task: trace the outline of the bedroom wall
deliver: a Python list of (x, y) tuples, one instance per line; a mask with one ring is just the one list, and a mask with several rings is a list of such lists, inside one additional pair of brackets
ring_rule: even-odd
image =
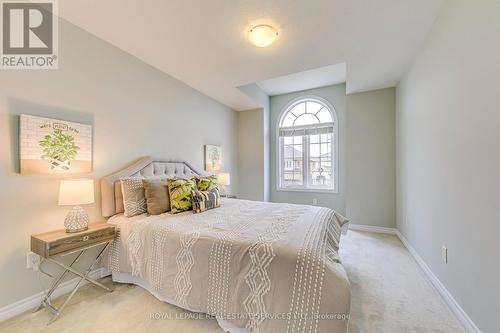
[(252, 200), (264, 201), (265, 197), (265, 190), (264, 173), (265, 169), (264, 156), (264, 130), (264, 109), (256, 109), (254, 110), (242, 111), (238, 112), (238, 149), (239, 183), (239, 198), (243, 199)]
[[(48, 279), (38, 279), (38, 273), (26, 269), (26, 254), (29, 249), (29, 235), (61, 227), (68, 208), (57, 206), (59, 177), (36, 176), (22, 176), (17, 173), (18, 163), (18, 115), (23, 113), (94, 124), (94, 172), (85, 176), (97, 179), (121, 168), (141, 156), (148, 155), (159, 157), (186, 159), (199, 168), (203, 168), (203, 144), (217, 144), (223, 147), (223, 170), (231, 173), (231, 193), (238, 193), (237, 144), (237, 126), (238, 118), (236, 112), (105, 42), (62, 20), (59, 25), (60, 68), (56, 70), (0, 71), (0, 217), (2, 229), (0, 236), (0, 308), (40, 291), (42, 285), (48, 286)], [(100, 220), (99, 191), (97, 186), (96, 191), (97, 204), (86, 206), (93, 221)]]
[[(317, 199), (317, 205), (328, 207), (334, 209), (348, 217), (353, 224), (359, 224), (392, 228), (396, 227), (395, 218), (395, 92), (395, 88), (390, 88), (367, 92), (345, 95), (345, 84), (330, 86), (271, 97), (271, 159), (271, 202), (288, 202), (302, 204), (313, 204), (313, 199)], [(338, 193), (292, 192), (285, 191), (277, 191), (277, 178), (276, 169), (277, 163), (276, 130), (279, 115), (284, 107), (292, 100), (299, 96), (314, 95), (325, 98), (335, 107), (339, 120), (339, 179), (340, 187)]]
[[(271, 190), (271, 202), (283, 202), (303, 204), (313, 204), (313, 199), (317, 199), (317, 205), (331, 208), (343, 214), (347, 213), (345, 201), (346, 193), (346, 127), (346, 105), (345, 84), (325, 87), (270, 97), (271, 108), (270, 117), (270, 131), (271, 135), (270, 154), (271, 180), (270, 184)], [(280, 113), (285, 106), (292, 100), (298, 97), (307, 95), (315, 95), (323, 98), (329, 101), (335, 107), (339, 121), (339, 189), (338, 193), (323, 193), (280, 191), (277, 190), (277, 163), (276, 128)]]
[[(240, 182), (245, 184), (245, 186), (240, 186), (240, 198), (245, 199), (266, 201), (270, 201), (270, 98), (256, 83), (237, 87), (244, 93), (259, 105), (261, 108), (252, 110), (248, 110), (244, 112), (253, 112), (252, 116), (247, 113), (239, 113), (238, 133), (240, 138), (238, 154), (239, 158), (239, 166), (244, 167), (246, 172), (239, 172)], [(255, 118), (260, 110), (260, 119)], [(240, 135), (245, 132), (248, 135)]]
[[(500, 34), (500, 2), (493, 0), (474, 1), (456, 0), (447, 2), (430, 35), (425, 47), (397, 89), (397, 223), (400, 231), (482, 332), (498, 332), (498, 312), (500, 305), (500, 268), (498, 256), (500, 249), (498, 238), (500, 231), (499, 189), (500, 185), (500, 157), (498, 150), (500, 139), (500, 83), (500, 45), (498, 41)], [(448, 249), (448, 265), (441, 260), (441, 248), (444, 244)]]
[(346, 213), (353, 224), (369, 225), (374, 226), (395, 228), (395, 194), (396, 190), (395, 151), (395, 88), (388, 88), (374, 91), (352, 94), (347, 96), (347, 162)]

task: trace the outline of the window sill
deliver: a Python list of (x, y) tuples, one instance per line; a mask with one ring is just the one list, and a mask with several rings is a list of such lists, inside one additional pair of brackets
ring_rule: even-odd
[(336, 194), (340, 193), (336, 190), (334, 189), (325, 189), (305, 188), (279, 188), (275, 191), (280, 192), (297, 192), (316, 193), (325, 193)]

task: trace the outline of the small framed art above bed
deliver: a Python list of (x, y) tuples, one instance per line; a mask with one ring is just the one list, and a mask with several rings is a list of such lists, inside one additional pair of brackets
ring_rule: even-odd
[(119, 236), (111, 248), (106, 262), (115, 282), (133, 283), (146, 289), (159, 299), (191, 311), (206, 313), (215, 317), (222, 328), (230, 332), (347, 332), (350, 309), (350, 285), (338, 254), (341, 230), (348, 222), (343, 216), (329, 209), (315, 206), (262, 202), (222, 198), (218, 207), (196, 214), (190, 209), (175, 215), (170, 211), (157, 215), (143, 213), (130, 217), (125, 217), (121, 179), (134, 177), (137, 182), (158, 178), (187, 179), (206, 176), (185, 162), (157, 160), (147, 157), (120, 171), (101, 180), (103, 216), (109, 217), (108, 223), (118, 226)]

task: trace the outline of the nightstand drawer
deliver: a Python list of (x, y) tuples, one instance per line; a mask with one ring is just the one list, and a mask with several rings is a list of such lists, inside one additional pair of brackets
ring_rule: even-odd
[(101, 223), (97, 224), (90, 224), (88, 230), (76, 233), (66, 233), (64, 229), (42, 234), (34, 235), (31, 238), (31, 251), (36, 253), (45, 258), (58, 254), (68, 252), (89, 246), (98, 243), (114, 239), (115, 237), (115, 227), (105, 223)]

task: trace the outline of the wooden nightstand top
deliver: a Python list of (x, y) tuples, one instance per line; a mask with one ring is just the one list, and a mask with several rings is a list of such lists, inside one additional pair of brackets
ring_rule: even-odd
[(115, 226), (105, 223), (96, 223), (88, 225), (88, 230), (75, 233), (66, 233), (65, 229), (60, 229), (31, 236), (31, 251), (40, 255), (41, 256), (46, 258), (54, 255), (72, 251), (87, 247), (96, 244), (105, 242), (114, 239), (116, 231)]

